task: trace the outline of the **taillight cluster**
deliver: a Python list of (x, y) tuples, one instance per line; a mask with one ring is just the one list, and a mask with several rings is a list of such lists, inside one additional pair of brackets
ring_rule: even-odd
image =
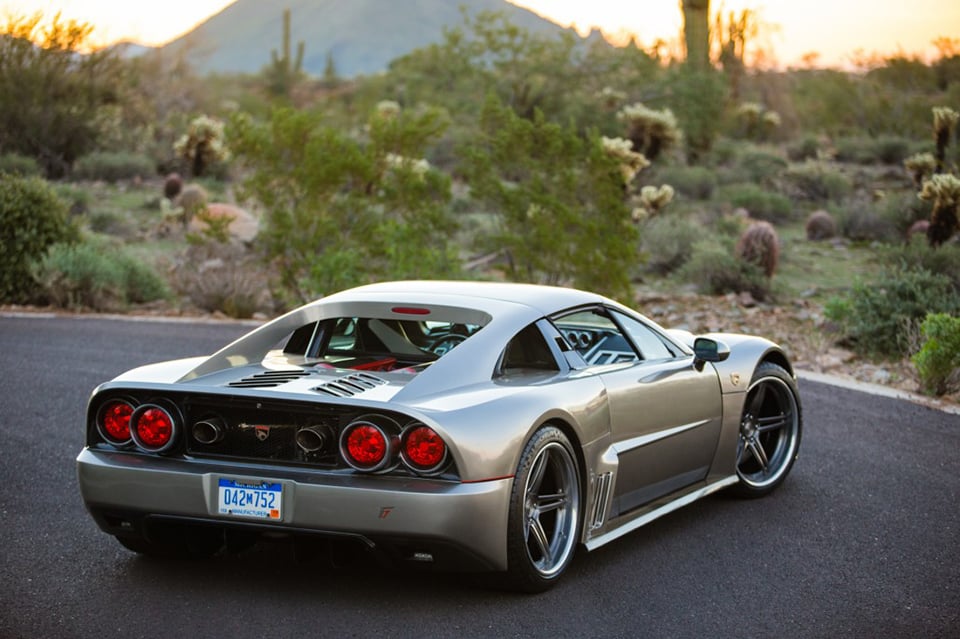
[(116, 398), (105, 402), (97, 411), (96, 426), (101, 436), (108, 442), (117, 446), (133, 445), (148, 452), (163, 452), (174, 446), (180, 427), (181, 422), (177, 409), (168, 403), (161, 401), (139, 404), (127, 398)]
[(425, 475), (434, 475), (444, 471), (448, 461), (448, 450), (446, 444), (437, 432), (422, 423), (414, 422), (402, 427), (391, 418), (381, 415), (367, 415), (352, 421), (342, 432), (340, 438), (340, 450), (345, 462), (357, 470), (368, 472), (383, 472), (395, 468), (401, 463), (416, 474)]

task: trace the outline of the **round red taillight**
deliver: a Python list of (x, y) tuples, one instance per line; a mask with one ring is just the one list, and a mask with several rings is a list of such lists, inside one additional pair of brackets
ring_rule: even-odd
[(446, 460), (447, 454), (447, 448), (441, 437), (432, 429), (424, 425), (415, 425), (404, 431), (402, 447), (402, 456), (407, 465), (417, 472), (432, 472), (438, 470)]
[(389, 451), (389, 442), (385, 433), (378, 427), (369, 423), (356, 423), (346, 430), (343, 442), (343, 451), (348, 462), (355, 467), (366, 470), (372, 470), (383, 464)]
[(130, 441), (130, 419), (134, 411), (133, 405), (125, 400), (112, 400), (101, 406), (97, 420), (97, 425), (101, 435), (111, 443), (116, 444), (124, 444)]
[(142, 406), (135, 410), (131, 419), (131, 436), (135, 444), (139, 447), (150, 452), (160, 452), (167, 449), (173, 445), (177, 427), (174, 417), (167, 409), (157, 405), (150, 404)]

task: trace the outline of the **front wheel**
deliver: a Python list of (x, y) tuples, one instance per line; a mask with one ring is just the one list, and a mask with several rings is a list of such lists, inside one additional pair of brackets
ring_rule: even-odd
[(799, 396), (794, 379), (781, 366), (765, 361), (758, 366), (748, 389), (740, 424), (737, 453), (737, 474), (739, 481), (733, 488), (734, 493), (744, 497), (759, 497), (767, 494), (777, 487), (787, 476), (797, 456), (802, 432), (802, 417)]
[(555, 426), (544, 426), (535, 433), (524, 449), (515, 476), (510, 506), (507, 535), (508, 565), (505, 581), (510, 588), (527, 592), (541, 592), (553, 586), (572, 561), (579, 536), (581, 517), (580, 473), (576, 456), (566, 435)]

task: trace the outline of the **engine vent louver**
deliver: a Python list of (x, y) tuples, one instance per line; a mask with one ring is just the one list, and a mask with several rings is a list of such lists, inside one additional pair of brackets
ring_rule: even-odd
[(337, 397), (351, 397), (380, 385), (388, 383), (386, 381), (376, 376), (366, 373), (354, 373), (325, 383), (313, 388), (312, 390)]
[(599, 475), (597, 481), (594, 504), (592, 510), (590, 522), (591, 530), (599, 529), (604, 523), (606, 519), (607, 503), (611, 492), (613, 475), (610, 471)]
[(310, 371), (298, 370), (267, 371), (260, 373), (235, 381), (229, 383), (229, 387), (256, 388), (264, 388), (275, 387), (300, 378), (311, 375)]

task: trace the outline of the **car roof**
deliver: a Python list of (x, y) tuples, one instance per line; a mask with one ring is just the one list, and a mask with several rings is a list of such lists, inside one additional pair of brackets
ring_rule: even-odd
[(488, 302), (507, 302), (535, 309), (539, 315), (547, 315), (570, 307), (611, 301), (599, 295), (571, 288), (517, 283), (458, 281), (425, 281), (419, 280), (376, 283), (343, 291), (323, 300), (342, 300), (355, 299), (409, 301), (413, 304), (417, 297), (426, 296), (436, 300), (443, 298), (446, 303), (452, 306), (472, 307), (490, 311)]

